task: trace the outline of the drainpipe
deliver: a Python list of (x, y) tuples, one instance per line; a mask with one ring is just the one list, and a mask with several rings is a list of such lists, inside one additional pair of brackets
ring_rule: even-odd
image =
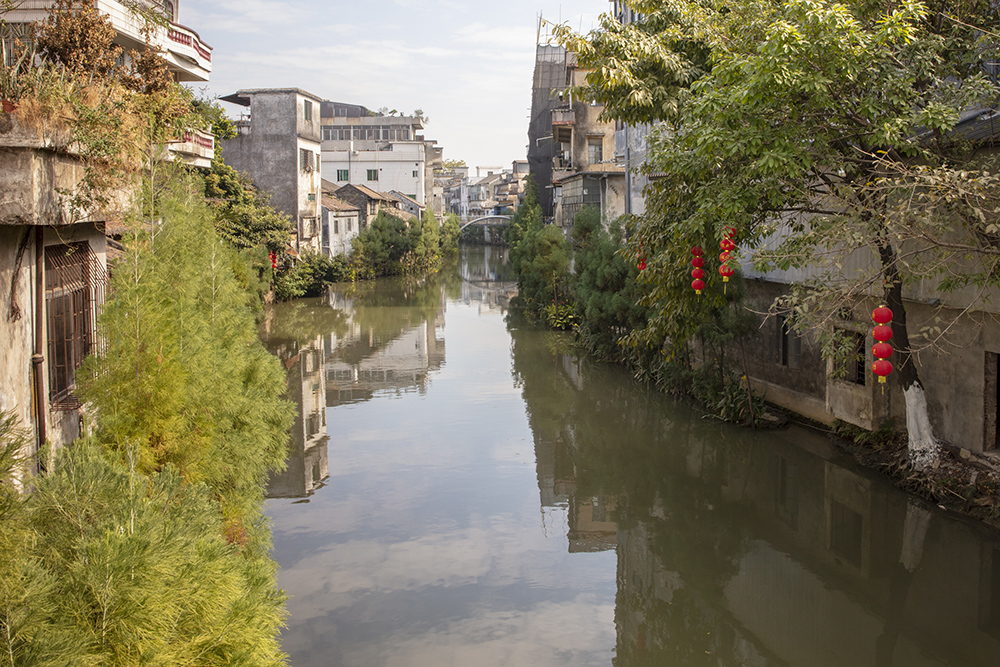
[[(36, 276), (35, 295), (36, 304), (35, 311), (35, 337), (34, 352), (31, 358), (35, 392), (37, 444), (36, 452), (42, 452), (47, 437), (46, 428), (46, 404), (44, 392), (44, 369), (45, 289), (44, 234), (44, 229), (41, 225), (36, 228), (35, 251)], [(39, 466), (45, 466), (40, 457)]]

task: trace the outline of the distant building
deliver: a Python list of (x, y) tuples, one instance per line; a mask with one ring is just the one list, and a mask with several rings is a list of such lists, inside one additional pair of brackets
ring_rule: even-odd
[(345, 255), (350, 252), (352, 239), (357, 236), (360, 230), (360, 211), (356, 206), (324, 192), (322, 199), (322, 215), (321, 252), (328, 256)]
[[(321, 104), (322, 132), (322, 166), (323, 178), (338, 185), (362, 185), (372, 190), (386, 192), (395, 190), (404, 194), (422, 205), (435, 204), (433, 172), (442, 165), (442, 149), (433, 141), (428, 141), (419, 133), (423, 128), (423, 118), (416, 116), (378, 115), (362, 106), (327, 101)], [(443, 192), (438, 195), (436, 202), (443, 212)]]
[(418, 202), (414, 199), (402, 193), (395, 191), (390, 191), (388, 194), (397, 200), (400, 210), (422, 219), (422, 214), (426, 207)]
[[(346, 185), (329, 191), (338, 198), (353, 205), (359, 212), (360, 225), (363, 230), (368, 227), (381, 210), (386, 210), (395, 214), (400, 213), (398, 200), (387, 194), (373, 190), (363, 185)], [(328, 188), (334, 185), (324, 179)]]
[(249, 115), (236, 121), (237, 136), (224, 142), (225, 161), (239, 171), (248, 173), (257, 187), (270, 193), (272, 206), (290, 216), (295, 223), (294, 246), (297, 251), (320, 252), (321, 199), (320, 194), (320, 98), (298, 88), (242, 90), (219, 99), (249, 108)]

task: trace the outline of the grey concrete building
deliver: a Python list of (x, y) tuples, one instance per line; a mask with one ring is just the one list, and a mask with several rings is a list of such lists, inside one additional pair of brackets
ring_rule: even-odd
[(294, 245), (297, 251), (320, 252), (321, 195), (320, 98), (299, 88), (243, 89), (220, 99), (247, 108), (248, 112), (236, 122), (237, 136), (224, 142), (223, 149), (226, 162), (239, 171), (248, 173), (257, 187), (270, 193), (272, 205), (292, 218), (295, 223)]
[[(76, 192), (86, 166), (74, 152), (70, 137), (51, 136), (21, 122), (17, 113), (0, 113), (0, 239), (0, 340), (0, 409), (14, 414), (32, 436), (27, 457), (41, 450), (47, 442), (59, 448), (81, 436), (81, 403), (75, 394), (77, 368), (98, 343), (96, 323), (107, 285), (105, 223), (107, 211), (74, 211), (63, 194)], [(108, 202), (117, 212), (122, 202)]]

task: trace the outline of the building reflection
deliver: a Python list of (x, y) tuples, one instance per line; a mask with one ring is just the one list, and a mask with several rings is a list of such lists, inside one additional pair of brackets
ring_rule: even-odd
[(517, 280), (508, 263), (506, 247), (484, 246), (481, 252), (460, 254), (459, 272), (462, 278), (460, 301), (468, 305), (478, 304), (480, 314), (491, 312), (505, 314), (509, 311), (510, 301), (517, 293)]
[(370, 400), (378, 392), (426, 391), (430, 373), (440, 369), (445, 363), (445, 342), (442, 331), (446, 303), (443, 289), (438, 291), (436, 307), (415, 317), (413, 313), (392, 313), (390, 308), (377, 305), (376, 310), (385, 310), (384, 317), (376, 317), (371, 308), (348, 294), (331, 291), (328, 298), (331, 307), (347, 314), (347, 325), (344, 330), (330, 333), (327, 338), (329, 353), (325, 360), (326, 404), (331, 407)]
[(679, 665), (840, 665), (884, 667), (995, 665), (1000, 651), (1000, 543), (996, 531), (951, 517), (898, 491), (878, 476), (847, 461), (827, 437), (801, 428), (755, 433), (707, 421), (621, 377), (617, 370), (585, 363), (549, 344), (528, 343), (533, 336), (514, 331), (515, 374), (521, 382), (535, 442), (538, 484), (542, 506), (568, 509), (570, 551), (617, 550), (616, 667)]
[(326, 390), (323, 366), (325, 355), (324, 337), (317, 336), (303, 344), (294, 339), (269, 341), (272, 351), (283, 363), (287, 371), (287, 399), (296, 403), (297, 413), (290, 434), (289, 450), (285, 470), (270, 475), (267, 487), (267, 497), (284, 498), (307, 498), (323, 485), (328, 476), (328, 466), (326, 416)]

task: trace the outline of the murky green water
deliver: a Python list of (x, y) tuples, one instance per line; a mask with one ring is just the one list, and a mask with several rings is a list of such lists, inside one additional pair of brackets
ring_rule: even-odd
[(301, 409), (287, 471), (271, 480), (269, 506), (281, 584), (290, 595), (284, 645), (294, 667), (319, 666), (561, 665), (850, 666), (999, 665), (1000, 661), (1000, 544), (995, 533), (902, 495), (875, 476), (846, 462), (824, 436), (798, 428), (754, 434), (706, 419), (689, 408), (637, 386), (619, 370), (574, 358), (557, 335), (507, 325), (504, 313), (511, 287), (501, 251), (467, 249), (457, 269), (420, 282), (386, 281), (277, 307), (268, 322), (268, 344), (288, 367), (290, 394)]

